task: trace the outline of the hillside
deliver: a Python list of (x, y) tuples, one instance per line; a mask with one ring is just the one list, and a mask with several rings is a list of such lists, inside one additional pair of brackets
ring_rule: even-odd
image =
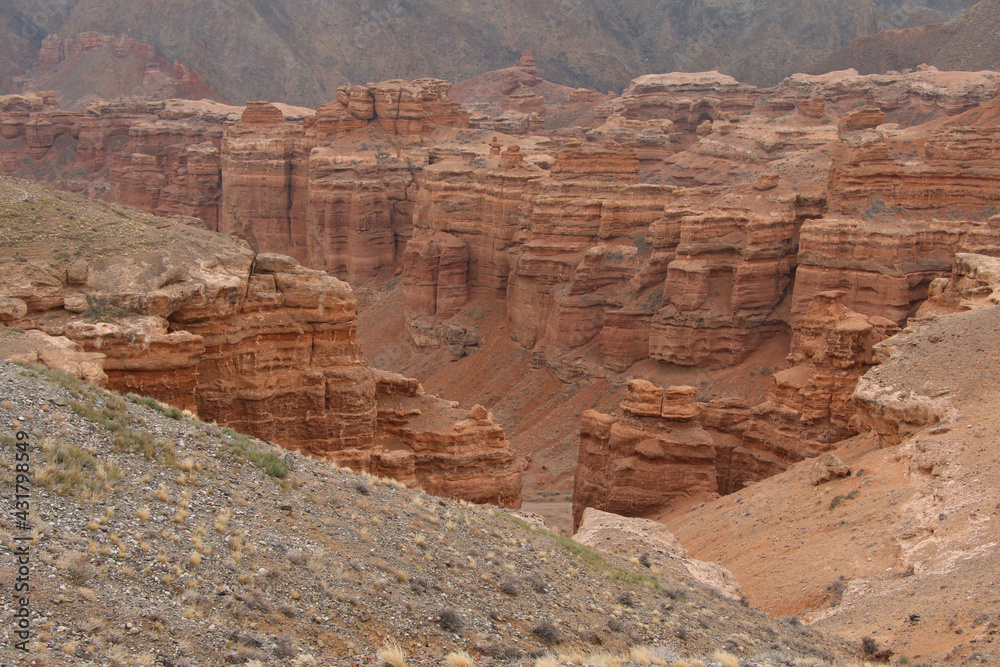
[[(909, 27), (920, 22), (948, 20), (963, 8), (958, 0), (902, 2), (863, 0), (835, 3), (772, 0), (751, 5), (736, 0), (638, 1), (586, 0), (581, 2), (488, 0), (474, 6), (454, 0), (372, 2), (368, 0), (227, 0), (209, 4), (187, 0), (159, 2), (112, 0), (63, 0), (31, 29), (32, 40), (11, 42), (10, 75), (31, 63), (45, 34), (55, 34), (68, 41), (87, 31), (129, 37), (152, 45), (165, 60), (185, 63), (226, 101), (238, 104), (257, 99), (316, 106), (333, 99), (336, 86), (392, 78), (438, 77), (457, 81), (511, 64), (522, 50), (534, 49), (542, 77), (562, 85), (620, 91), (632, 78), (651, 72), (719, 70), (755, 85), (771, 85), (810, 62), (880, 29)], [(39, 12), (27, 3), (10, 1), (0, 7), (0, 17), (14, 25)], [(4, 92), (19, 92), (5, 75)]]
[(932, 65), (944, 70), (975, 70), (1000, 69), (1000, 3), (996, 0), (984, 0), (948, 23), (927, 25), (904, 30), (891, 30), (860, 38), (812, 66), (810, 71), (818, 73), (841, 69), (853, 68), (862, 73), (875, 73), (916, 68), (922, 64)]
[[(797, 624), (773, 620), (707, 590), (669, 562), (659, 571), (596, 553), (487, 508), (435, 498), (384, 479), (359, 475), (288, 453), (276, 454), (274, 446), (194, 419), (148, 399), (110, 394), (72, 378), (1, 362), (2, 484), (13, 489), (17, 429), (28, 432), (31, 474), (29, 525), (16, 525), (9, 514), (1, 518), (5, 548), (22, 535), (30, 536), (32, 639), (33, 664), (181, 665), (263, 662), (270, 665), (371, 664), (377, 649), (394, 639), (417, 664), (462, 649), (484, 658), (484, 664), (512, 664), (547, 652), (627, 654), (633, 645), (650, 647), (633, 665), (729, 650), (757, 665), (810, 658), (816, 666), (847, 660), (845, 647)], [(25, 334), (6, 328), (0, 330), (0, 348)], [(21, 659), (9, 646), (0, 649), (3, 659)], [(4, 586), (13, 585), (10, 567), (0, 571)], [(5, 616), (14, 612), (11, 599), (4, 599)]]

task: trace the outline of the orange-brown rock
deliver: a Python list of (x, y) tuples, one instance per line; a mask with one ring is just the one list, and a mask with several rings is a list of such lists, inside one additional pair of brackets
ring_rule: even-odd
[(393, 80), (367, 85), (374, 103), (374, 120), (382, 130), (390, 134), (406, 137), (425, 135), (439, 126), (468, 127), (468, 113), (460, 107), (459, 103), (447, 97), (451, 82), (435, 79), (419, 79), (414, 81)]
[(835, 447), (836, 443), (865, 430), (851, 400), (859, 378), (875, 364), (873, 347), (900, 330), (893, 321), (884, 317), (862, 315), (849, 309), (842, 303), (845, 293), (833, 291), (817, 294), (803, 317), (795, 323), (788, 369), (773, 374), (774, 384), (764, 402), (754, 407), (738, 448), (733, 452), (732, 477), (736, 488), (778, 473), (798, 461), (818, 455)]
[(470, 411), (461, 411), (451, 402), (425, 393), (419, 383), (398, 375), (376, 371), (378, 414), (378, 430), (375, 448), (371, 455), (371, 470), (377, 474), (385, 474), (417, 486), (432, 494), (512, 507), (520, 507), (522, 473), (528, 463), (514, 454), (502, 428), (482, 406), (477, 405)]
[(928, 317), (991, 307), (1000, 303), (1000, 258), (968, 253), (958, 253), (955, 257), (952, 273), (950, 277), (936, 279), (930, 286), (928, 298), (919, 308), (916, 315), (917, 319)]
[(914, 314), (921, 301), (926, 298), (930, 284), (936, 279), (948, 275), (954, 255), (963, 251), (1000, 255), (1000, 219), (976, 220), (909, 219), (905, 216), (875, 215), (858, 218), (831, 216), (806, 222), (802, 227), (792, 313), (802, 315), (815, 294), (831, 290), (845, 290), (845, 305), (859, 313), (885, 316), (900, 324)]
[(703, 122), (731, 114), (742, 114), (752, 110), (758, 93), (755, 87), (741, 84), (730, 76), (712, 72), (655, 74), (644, 75), (633, 80), (618, 99), (612, 101), (613, 115), (632, 120), (670, 120), (686, 138), (684, 144), (690, 144), (697, 129)]
[(840, 441), (866, 430), (866, 419), (859, 415), (852, 400), (859, 378), (875, 364), (876, 345), (900, 330), (887, 318), (862, 316), (842, 306), (843, 292), (818, 294), (805, 317), (797, 322), (789, 358), (790, 368), (773, 374), (774, 385), (763, 402), (751, 408), (741, 401), (698, 402), (694, 387), (661, 387), (642, 379), (629, 380), (618, 411), (610, 416), (591, 411), (583, 415), (574, 497), (574, 517), (577, 522), (585, 506), (637, 517), (676, 508), (682, 499), (732, 493), (751, 483), (784, 471), (798, 461), (829, 451)]
[(591, 410), (584, 412), (581, 422), (580, 443), (573, 501), (574, 525), (579, 526), (585, 507), (631, 516), (641, 516), (654, 513), (685, 498), (715, 494), (718, 488), (715, 465), (716, 450), (711, 436), (693, 417), (667, 418), (661, 416), (663, 389), (644, 381), (630, 381), (619, 412), (611, 416)]
[[(109, 388), (151, 395), (179, 407), (196, 410), (200, 416), (314, 456), (383, 472), (397, 470), (403, 479), (437, 493), (479, 501), (519, 505), (523, 461), (515, 458), (501, 426), (480, 407), (465, 414), (437, 397), (425, 396), (417, 381), (377, 372), (365, 362), (356, 336), (357, 302), (349, 285), (323, 272), (303, 267), (292, 256), (253, 252), (246, 243), (179, 220), (160, 219), (127, 212), (102, 216), (67, 195), (58, 195), (58, 206), (68, 206), (88, 220), (84, 230), (46, 218), (41, 224), (23, 213), (44, 203), (41, 189), (0, 181), (11, 240), (0, 252), (0, 314), (4, 323), (67, 339), (59, 355), (50, 354), (51, 342), (36, 358), (82, 375), (99, 376), (91, 366), (97, 363)], [(411, 455), (386, 453), (408, 448)], [(22, 253), (36, 259), (19, 262)]]
[(852, 69), (830, 72), (818, 75), (794, 74), (783, 81), (766, 99), (769, 106), (786, 109), (793, 104), (800, 104), (810, 99), (823, 100), (831, 112), (839, 116), (859, 107), (875, 107), (885, 112), (887, 121), (905, 127), (922, 124), (936, 119), (961, 113), (996, 97), (1000, 73), (988, 71), (972, 72), (947, 72), (932, 67), (906, 73), (894, 72), (863, 75)]
[(404, 261), (409, 270), (405, 273), (403, 282), (408, 310), (412, 315), (433, 315), (440, 319), (446, 319), (458, 313), (465, 304), (468, 297), (467, 277), (469, 258), (469, 249), (460, 239), (446, 232), (433, 232), (415, 238), (407, 245)]
[(201, 217), (211, 229), (217, 225), (217, 204), (221, 187), (219, 153), (224, 127), (239, 119), (239, 109), (210, 102), (171, 100), (156, 102), (96, 103), (84, 111), (63, 111), (55, 105), (50, 93), (35, 96), (9, 96), (0, 103), (0, 108), (6, 109), (0, 122), (4, 152), (0, 167), (5, 171), (44, 180), (60, 188), (125, 203), (164, 215), (178, 214)]

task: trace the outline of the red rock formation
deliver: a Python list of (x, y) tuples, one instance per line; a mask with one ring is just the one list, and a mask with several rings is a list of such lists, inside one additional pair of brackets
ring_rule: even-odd
[(632, 516), (640, 516), (656, 512), (680, 499), (715, 493), (718, 487), (714, 462), (716, 452), (711, 436), (699, 423), (695, 389), (690, 387), (670, 387), (665, 390), (643, 380), (630, 380), (619, 410), (613, 416), (587, 410), (582, 416), (579, 454), (574, 493), (574, 526), (579, 526), (585, 507)]
[(948, 116), (956, 115), (995, 98), (1000, 80), (1000, 73), (987, 71), (977, 72), (944, 72), (932, 67), (906, 73), (897, 72), (863, 75), (852, 69), (830, 72), (819, 75), (795, 74), (787, 78), (771, 93), (765, 96), (766, 104), (777, 111), (784, 113), (808, 98), (822, 99), (831, 113), (840, 116), (860, 106), (874, 106), (885, 112), (888, 121), (903, 127), (910, 127)]
[(424, 393), (423, 388), (414, 380), (383, 372), (376, 372), (378, 415), (378, 433), (370, 467), (372, 472), (393, 477), (417, 486), (432, 494), (512, 507), (520, 507), (522, 473), (527, 464), (524, 460), (515, 457), (502, 428), (482, 406), (477, 405), (470, 411), (459, 410), (450, 402)]
[(589, 128), (601, 124), (608, 115), (608, 110), (602, 106), (608, 97), (596, 91), (559, 85), (545, 80), (540, 77), (531, 51), (524, 51), (517, 66), (493, 71), (457, 83), (451, 92), (451, 96), (473, 112), (471, 122), (473, 127), (517, 135), (539, 134), (573, 128)]
[(384, 132), (403, 137), (420, 137), (441, 126), (456, 127), (468, 127), (469, 117), (467, 112), (461, 108), (458, 102), (447, 98), (451, 83), (436, 79), (419, 79), (412, 82), (393, 80), (368, 85), (368, 90), (374, 102), (374, 120)]
[[(144, 393), (237, 429), (311, 455), (384, 473), (396, 470), (402, 478), (439, 494), (518, 507), (524, 461), (515, 458), (502, 429), (481, 407), (465, 414), (446, 401), (424, 394), (417, 381), (375, 372), (364, 360), (356, 336), (357, 302), (349, 285), (323, 272), (305, 268), (290, 256), (253, 252), (246, 243), (174, 220), (116, 218), (108, 222), (88, 212), (92, 234), (84, 247), (70, 224), (61, 231), (39, 235), (10, 229), (18, 244), (5, 246), (0, 257), (0, 321), (66, 338), (80, 348), (53, 357), (46, 351), (36, 357), (62, 367), (75, 364), (83, 375), (99, 360), (109, 389)], [(52, 260), (17, 261), (20, 252)], [(22, 201), (40, 202), (38, 195), (27, 194)], [(107, 249), (111, 239), (122, 252)]]
[(838, 442), (865, 430), (850, 399), (859, 379), (874, 363), (873, 348), (878, 343), (899, 331), (894, 321), (878, 316), (865, 316), (850, 310), (843, 305), (844, 292), (824, 292), (816, 295), (807, 312), (795, 325), (788, 369), (773, 374), (774, 385), (764, 402), (752, 408), (752, 417), (747, 423), (740, 446), (733, 454), (731, 478), (734, 490), (787, 469), (791, 464), (817, 455), (835, 447)]
[[(255, 101), (242, 110), (205, 103), (181, 102), (99, 104), (84, 112), (59, 111), (50, 94), (31, 97), (13, 96), (0, 100), (5, 154), (1, 164), (7, 172), (40, 177), (60, 187), (127, 203), (161, 215), (182, 214), (202, 218), (209, 227), (246, 238), (254, 248), (283, 253), (350, 279), (364, 279), (393, 264), (411, 234), (409, 194), (420, 159), (400, 158), (392, 142), (412, 145), (442, 126), (468, 127), (468, 114), (446, 95), (451, 84), (432, 78), (412, 82), (398, 81), (340, 88), (337, 99), (317, 111)], [(365, 130), (376, 149), (333, 147), (337, 142)], [(26, 169), (20, 157), (31, 157), (31, 167)]]
[[(735, 492), (751, 483), (782, 472), (795, 463), (834, 448), (839, 441), (864, 431), (865, 425), (851, 400), (859, 379), (875, 362), (873, 348), (899, 330), (893, 321), (879, 317), (865, 317), (842, 306), (843, 292), (818, 294), (807, 314), (796, 325), (788, 369), (773, 374), (774, 385), (763, 402), (748, 410), (745, 404), (730, 402), (697, 403), (694, 387), (661, 388), (645, 380), (630, 380), (619, 410), (612, 417), (591, 411), (583, 414), (574, 499), (574, 519), (578, 522), (584, 507), (591, 507), (632, 516), (648, 515), (675, 507), (682, 499)], [(699, 457), (689, 453), (692, 441), (701, 448)]]
[(829, 216), (808, 222), (802, 227), (793, 312), (800, 315), (816, 293), (838, 288), (848, 292), (844, 304), (860, 313), (885, 315), (901, 324), (927, 295), (930, 282), (949, 273), (953, 256), (960, 251), (1000, 255), (1000, 221), (990, 217), (994, 203), (1000, 198), (1000, 171), (996, 167), (1000, 149), (1000, 131), (983, 109), (996, 107), (996, 100), (981, 108), (927, 125), (899, 132), (879, 127), (885, 116), (875, 108), (862, 108), (844, 116), (830, 177)]
[(696, 130), (704, 121), (747, 113), (754, 107), (758, 92), (755, 87), (741, 84), (731, 77), (712, 70), (712, 72), (655, 74), (645, 75), (634, 79), (619, 98), (612, 101), (612, 115), (631, 120), (670, 120), (684, 137), (683, 143), (685, 147), (692, 142)]

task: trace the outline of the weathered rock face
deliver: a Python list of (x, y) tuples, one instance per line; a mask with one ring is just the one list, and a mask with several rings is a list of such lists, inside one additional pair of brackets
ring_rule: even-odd
[[(162, 215), (182, 214), (202, 218), (210, 229), (233, 233), (249, 241), (254, 249), (282, 253), (345, 278), (364, 279), (395, 263), (411, 233), (411, 193), (415, 171), (427, 158), (399, 155), (400, 145), (413, 148), (439, 127), (467, 128), (470, 115), (446, 95), (451, 84), (433, 78), (341, 87), (336, 100), (316, 110), (253, 101), (244, 108), (181, 101), (98, 104), (83, 112), (60, 111), (50, 95), (10, 96), (1, 101), (4, 156), (0, 164), (4, 171), (47, 181), (61, 188), (118, 201)], [(334, 147), (339, 141), (369, 133), (354, 145)]]
[(376, 371), (378, 414), (378, 433), (369, 468), (375, 473), (393, 477), (437, 495), (462, 498), (475, 502), (520, 507), (522, 473), (528, 463), (514, 455), (502, 428), (482, 406), (477, 405), (470, 411), (461, 411), (450, 402), (425, 393), (418, 382), (398, 375)]
[(997, 290), (1000, 289), (1000, 259), (981, 255), (961, 253), (955, 256), (951, 278), (940, 278), (931, 283), (928, 299), (921, 306), (916, 315), (918, 319), (928, 317), (991, 307), (1000, 303), (1000, 295)]
[(577, 522), (584, 507), (592, 507), (631, 516), (644, 516), (676, 506), (680, 499), (732, 493), (752, 483), (782, 472), (795, 463), (831, 450), (837, 442), (867, 429), (851, 400), (859, 379), (875, 362), (873, 348), (900, 329), (890, 319), (860, 315), (843, 307), (841, 291), (819, 294), (794, 329), (789, 369), (773, 374), (774, 385), (763, 402), (753, 407), (722, 402), (698, 403), (694, 387), (661, 388), (645, 380), (630, 380), (618, 411), (612, 416), (590, 411), (583, 415), (574, 500), (574, 516)]
[(613, 96), (582, 88), (574, 88), (547, 81), (539, 77), (532, 51), (525, 51), (516, 67), (510, 67), (481, 74), (457, 83), (451, 95), (472, 112), (471, 127), (496, 131), (511, 135), (543, 134), (555, 131), (579, 133), (585, 128), (600, 124), (609, 115), (604, 103)]
[(82, 112), (60, 110), (49, 93), (37, 95), (5, 97), (0, 105), (3, 110), (0, 167), (4, 172), (47, 182), (59, 188), (134, 206), (162, 215), (185, 215), (202, 218), (210, 229), (218, 228), (218, 202), (221, 186), (220, 151), (224, 128), (238, 120), (240, 109), (213, 103), (172, 100), (157, 102), (112, 103), (99, 102)]
[[(502, 428), (481, 408), (463, 414), (446, 401), (424, 394), (417, 381), (375, 371), (365, 362), (356, 336), (357, 302), (349, 285), (321, 271), (305, 268), (290, 256), (252, 251), (246, 243), (182, 222), (146, 217), (101, 218), (69, 195), (58, 195), (56, 210), (70, 210), (88, 220), (84, 228), (26, 216), (42, 204), (40, 188), (24, 189), (2, 181), (10, 241), (0, 255), (0, 323), (43, 331), (48, 349), (65, 339), (60, 356), (44, 349), (35, 353), (37, 360), (102, 380), (110, 388), (150, 395), (213, 420), (310, 455), (386, 474), (396, 471), (402, 479), (438, 494), (519, 506), (523, 461), (515, 459)], [(18, 262), (21, 253), (42, 259)]]
[(612, 101), (612, 117), (617, 116), (630, 120), (646, 120), (667, 119), (672, 120), (677, 129), (683, 136), (682, 142), (685, 147), (692, 142), (699, 127), (706, 121), (747, 113), (754, 107), (758, 92), (756, 87), (740, 84), (737, 80), (716, 71), (712, 72), (655, 74), (645, 75), (634, 79), (625, 90), (620, 98)]
[(573, 504), (574, 525), (579, 526), (585, 508), (591, 507), (618, 514), (640, 516), (656, 512), (680, 499), (715, 494), (718, 488), (715, 465), (716, 451), (712, 437), (699, 422), (695, 390), (691, 387), (671, 387), (664, 389), (643, 380), (630, 380), (619, 410), (613, 416), (590, 410), (584, 413), (581, 420), (580, 445)]
[(734, 490), (787, 469), (793, 463), (816, 456), (834, 447), (836, 443), (866, 430), (850, 400), (860, 377), (875, 364), (873, 349), (876, 344), (899, 331), (894, 321), (878, 316), (865, 316), (850, 310), (843, 305), (844, 292), (822, 292), (815, 297), (807, 312), (795, 325), (788, 369), (773, 374), (774, 385), (764, 402), (754, 407), (739, 447), (733, 453), (731, 477)]
[(864, 314), (881, 314), (902, 323), (927, 295), (930, 282), (949, 273), (954, 253), (965, 252), (1000, 255), (998, 220), (992, 208), (1000, 195), (1000, 172), (996, 168), (1000, 134), (990, 110), (999, 104), (993, 101), (954, 117), (900, 132), (880, 127), (885, 115), (875, 108), (860, 108), (843, 117), (830, 176), (829, 214), (802, 227), (793, 309), (798, 316), (816, 293), (833, 289), (847, 290), (845, 305)]
[(840, 116), (860, 106), (873, 106), (885, 112), (887, 121), (905, 127), (922, 124), (942, 117), (956, 115), (995, 98), (1000, 80), (1000, 73), (988, 71), (976, 72), (943, 72), (933, 67), (925, 67), (916, 72), (860, 75), (853, 69), (830, 72), (818, 75), (795, 74), (785, 79), (766, 99), (766, 104), (777, 110), (788, 110), (805, 99), (814, 98), (823, 100), (830, 111)]

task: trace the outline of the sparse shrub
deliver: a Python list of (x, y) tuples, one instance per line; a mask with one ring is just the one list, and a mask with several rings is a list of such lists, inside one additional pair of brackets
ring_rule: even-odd
[(516, 597), (519, 593), (519, 589), (516, 582), (512, 579), (508, 578), (501, 581), (499, 587), (502, 592), (512, 597)]
[(618, 602), (622, 605), (630, 608), (635, 606), (635, 601), (630, 591), (623, 591), (618, 597)]
[(228, 452), (236, 458), (246, 460), (261, 466), (268, 475), (284, 480), (288, 475), (288, 468), (279, 455), (272, 451), (263, 451), (247, 436), (225, 427), (221, 431), (230, 439), (225, 444)]
[(81, 553), (72, 553), (63, 557), (57, 562), (57, 566), (64, 571), (65, 576), (73, 583), (78, 586), (85, 584), (96, 576), (97, 572), (96, 568), (89, 562), (85, 554)]
[(629, 657), (634, 661), (643, 665), (652, 665), (656, 667), (669, 667), (669, 663), (665, 657), (659, 654), (655, 649), (645, 646), (635, 646), (630, 649)]
[(151, 397), (138, 395), (133, 393), (128, 393), (125, 397), (134, 403), (142, 405), (158, 411), (173, 419), (180, 419), (182, 416), (182, 410), (161, 402), (156, 399)]
[(88, 451), (59, 438), (46, 438), (42, 443), (42, 451), (47, 464), (36, 473), (35, 482), (48, 490), (63, 495), (75, 496), (85, 500), (95, 501), (112, 491), (114, 487), (123, 477), (121, 469), (112, 462), (100, 462)]
[(685, 591), (675, 588), (670, 588), (665, 591), (667, 595), (671, 600), (678, 601), (683, 601), (687, 599), (687, 595)]
[(614, 632), (622, 632), (626, 629), (624, 625), (617, 617), (612, 617), (608, 619), (607, 624), (608, 628)]
[(302, 549), (294, 549), (289, 551), (286, 555), (289, 561), (296, 565), (302, 566), (308, 562), (308, 556)]
[(560, 634), (556, 626), (548, 620), (544, 620), (539, 622), (532, 627), (532, 633), (548, 644), (557, 644), (560, 640)]
[(450, 632), (459, 633), (464, 626), (464, 621), (461, 615), (455, 610), (451, 608), (442, 608), (438, 613), (438, 621), (440, 626), (445, 630)]

